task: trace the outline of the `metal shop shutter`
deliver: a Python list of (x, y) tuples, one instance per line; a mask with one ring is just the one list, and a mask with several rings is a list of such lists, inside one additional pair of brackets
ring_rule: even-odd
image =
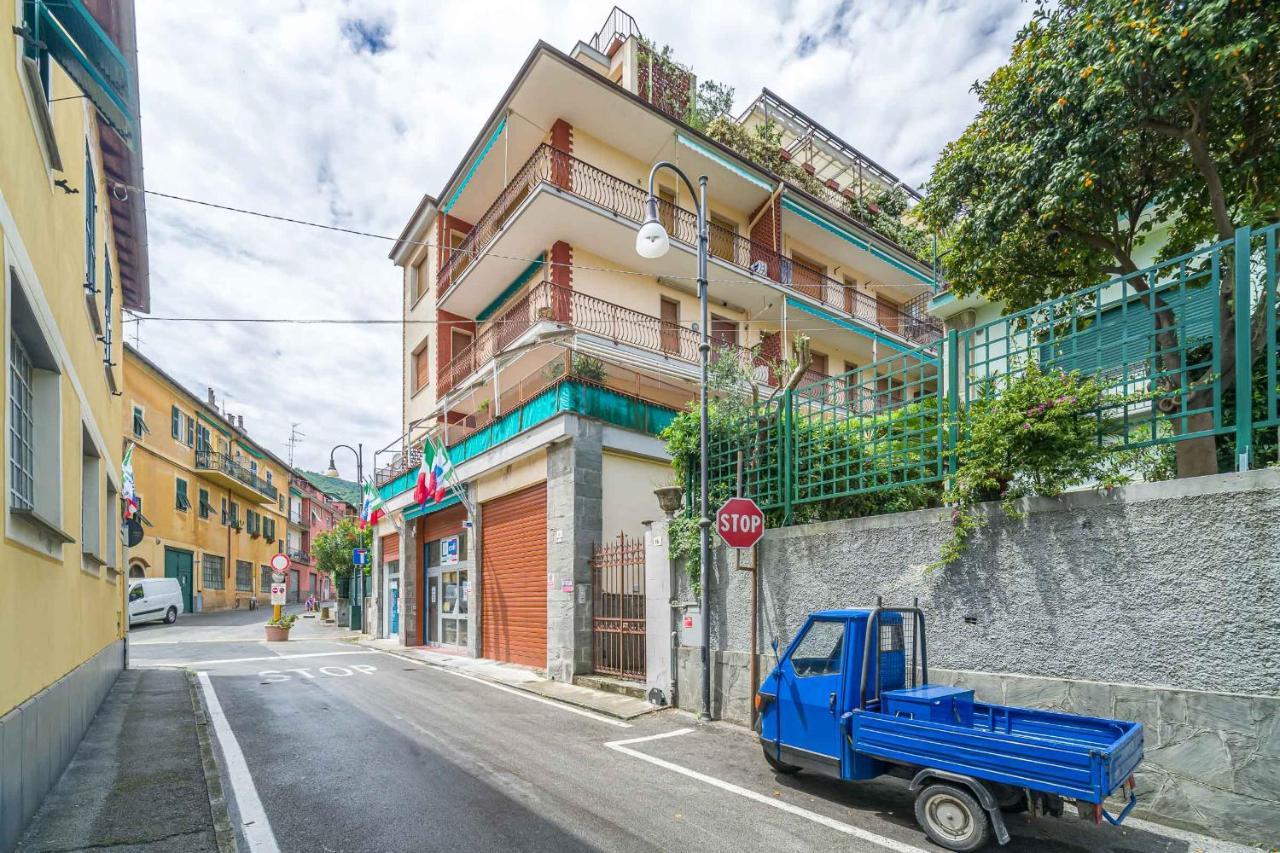
[(400, 556), (400, 537), (398, 533), (381, 536), (381, 552), (383, 562), (398, 560)]
[(481, 654), (487, 658), (544, 668), (547, 660), (547, 508), (546, 487), (544, 483), (493, 500), (482, 505)]

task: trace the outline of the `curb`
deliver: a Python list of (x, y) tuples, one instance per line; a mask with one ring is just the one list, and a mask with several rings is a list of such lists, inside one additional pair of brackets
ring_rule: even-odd
[(196, 721), (196, 727), (204, 775), (219, 853), (238, 853), (238, 846), (231, 822), (225, 794), (222, 786), (220, 769), (208, 728), (209, 722), (194, 672), (188, 668), (185, 672)]
[(355, 643), (371, 650), (389, 654), (414, 663), (444, 671), (456, 671), (469, 677), (524, 692), (542, 699), (577, 708), (625, 722), (665, 709), (656, 707), (641, 714), (624, 716), (574, 700), (558, 696), (552, 696), (529, 688), (522, 683), (509, 682), (475, 673), (452, 669), (437, 663), (406, 654), (396, 650), (372, 647), (358, 641)]

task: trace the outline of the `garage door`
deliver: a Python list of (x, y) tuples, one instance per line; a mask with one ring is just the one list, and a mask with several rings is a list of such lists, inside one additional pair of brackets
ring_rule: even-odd
[(481, 613), (482, 655), (487, 658), (544, 668), (547, 660), (547, 599), (546, 595), (547, 555), (546, 482), (482, 504), (481, 526), (482, 532)]

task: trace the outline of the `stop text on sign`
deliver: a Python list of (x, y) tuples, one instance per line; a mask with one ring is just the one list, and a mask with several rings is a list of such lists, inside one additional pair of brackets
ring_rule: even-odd
[(745, 498), (731, 498), (719, 509), (716, 516), (716, 528), (720, 536), (731, 548), (749, 548), (758, 543), (764, 532), (764, 515), (752, 499)]

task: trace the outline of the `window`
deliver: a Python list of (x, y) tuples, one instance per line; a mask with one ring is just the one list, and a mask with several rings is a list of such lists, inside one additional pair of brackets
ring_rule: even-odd
[(189, 447), (195, 444), (195, 423), (193, 418), (176, 406), (171, 406), (171, 437), (180, 443)]
[(845, 623), (841, 621), (818, 621), (811, 624), (808, 630), (791, 655), (791, 664), (797, 676), (805, 677), (841, 673), (841, 667)]
[(131, 602), (141, 600), (144, 596), (144, 589), (140, 584), (132, 587), (129, 592), (128, 599)]
[(267, 540), (275, 540), (276, 526), (275, 519), (267, 517), (263, 517), (262, 523), (263, 525), (263, 538)]
[(103, 319), (104, 329), (103, 338), (104, 364), (110, 369), (112, 362), (112, 313), (113, 291), (113, 276), (110, 256), (104, 245), (104, 315)]
[(228, 512), (228, 501), (225, 497), (221, 499), (221, 524), (225, 526), (229, 523), (230, 520)]
[(190, 504), (188, 494), (188, 484), (186, 480), (178, 476), (175, 480), (175, 505), (177, 509), (184, 512), (190, 510)]
[(407, 287), (410, 306), (414, 305), (421, 296), (424, 291), (424, 284), (426, 283), (423, 276), (424, 268), (423, 262), (419, 262), (410, 265), (406, 270)]
[(208, 519), (212, 513), (212, 507), (209, 501), (209, 493), (207, 489), (201, 488), (199, 491), (199, 507), (198, 505), (199, 517), (202, 519)]
[(259, 591), (269, 591), (272, 580), (272, 571), (270, 565), (260, 565), (260, 582)]
[(32, 509), (34, 505), (34, 468), (35, 448), (33, 374), (33, 364), (23, 344), (15, 334), (11, 341), (10, 368), (10, 422), (9, 426), (10, 448), (10, 489), (11, 505), (17, 508)]
[(258, 514), (252, 509), (246, 509), (246, 527), (247, 531), (252, 538), (257, 538), (258, 534)]
[(140, 439), (145, 433), (149, 431), (145, 423), (144, 415), (144, 411), (142, 407), (135, 405), (133, 407), (133, 434)]
[(83, 554), (100, 559), (102, 522), (101, 511), (101, 458), (87, 429), (82, 427), (81, 527), (81, 549)]
[(258, 471), (258, 465), (256, 461), (251, 459), (249, 462), (249, 470), (252, 477), (256, 482)]
[(84, 191), (85, 213), (85, 272), (84, 287), (87, 292), (96, 294), (96, 182), (90, 149), (86, 143), (85, 156), (85, 186)]
[(273, 484), (273, 472), (269, 469), (265, 471), (265, 481), (268, 487), (271, 487)]
[(118, 491), (112, 482), (108, 479), (106, 486), (107, 525), (102, 552), (102, 556), (107, 566), (113, 569), (118, 565), (118, 558), (120, 554), (121, 534), (120, 503)]
[(711, 254), (726, 260), (734, 261), (735, 255), (737, 232), (737, 224), (732, 220), (712, 212), (709, 218), (709, 247)]
[(238, 530), (242, 527), (241, 526), (239, 511), (239, 506), (236, 502), (231, 502), (230, 507), (230, 525)]
[(660, 345), (663, 352), (670, 353), (676, 353), (680, 352), (679, 303), (674, 300), (664, 297), (660, 297)]
[(237, 591), (245, 591), (252, 592), (253, 588), (253, 579), (252, 574), (253, 566), (250, 561), (238, 560), (236, 564), (236, 587)]
[(828, 375), (829, 358), (826, 354), (815, 351), (811, 351), (811, 360), (810, 371), (817, 374), (824, 376)]
[(198, 451), (207, 451), (211, 449), (210, 433), (208, 427), (202, 424), (196, 424), (195, 429), (195, 446)]
[(224, 569), (225, 565), (224, 558), (220, 556), (205, 553), (202, 557), (202, 586), (207, 589), (225, 589)]
[(413, 393), (420, 391), (429, 384), (429, 354), (428, 339), (424, 338), (418, 349), (413, 352)]

